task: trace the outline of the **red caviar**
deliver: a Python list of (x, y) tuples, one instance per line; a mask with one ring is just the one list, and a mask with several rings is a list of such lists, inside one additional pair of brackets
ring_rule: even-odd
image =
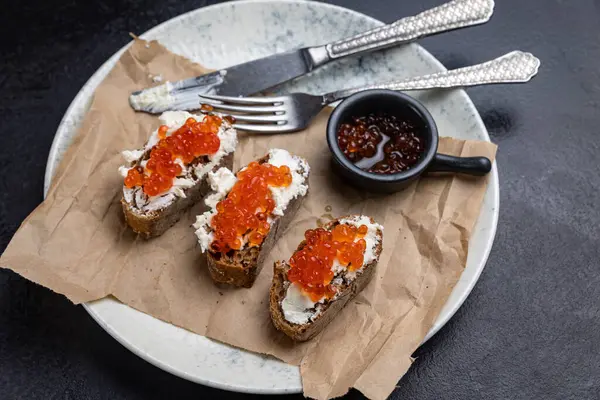
[(302, 289), (313, 301), (317, 301), (323, 297), (330, 298), (335, 295), (335, 289), (330, 285), (334, 275), (332, 268), (335, 258), (343, 266), (352, 271), (359, 269), (363, 265), (366, 242), (363, 238), (368, 230), (367, 225), (362, 225), (358, 228), (352, 225), (344, 224), (339, 224), (331, 231), (321, 228), (309, 230), (305, 233), (306, 244), (302, 249), (293, 254), (289, 262), (291, 267), (288, 273), (288, 280), (293, 283), (297, 283)]
[(223, 119), (224, 120), (231, 124), (233, 124), (237, 121), (236, 120), (233, 116), (227, 115), (228, 116), (224, 116)]
[(165, 138), (168, 131), (168, 126), (164, 125), (161, 125), (158, 130), (158, 135), (160, 139), (164, 139)]
[(249, 164), (246, 169), (238, 172), (236, 182), (226, 198), (216, 205), (217, 214), (212, 217), (211, 224), (215, 235), (211, 247), (211, 251), (225, 253), (231, 250), (240, 250), (242, 245), (241, 237), (246, 236), (249, 247), (260, 246), (270, 229), (268, 217), (273, 212), (275, 205), (269, 186), (284, 187), (291, 185), (292, 177), (289, 167), (285, 166), (277, 167), (267, 163), (261, 164), (255, 161)]
[(143, 170), (140, 166), (135, 168), (131, 168), (128, 172), (127, 176), (125, 179), (125, 185), (130, 188), (133, 187), (142, 185), (144, 181)]
[(200, 123), (193, 118), (188, 118), (184, 124), (169, 136), (167, 136), (168, 128), (165, 124), (158, 128), (159, 141), (152, 149), (145, 168), (138, 167), (130, 169), (124, 182), (127, 187), (143, 186), (143, 192), (151, 197), (168, 191), (173, 185), (173, 181), (182, 171), (182, 166), (174, 160), (179, 159), (184, 165), (188, 165), (197, 157), (216, 153), (220, 146), (220, 140), (217, 134), (222, 122), (220, 117), (208, 114)]

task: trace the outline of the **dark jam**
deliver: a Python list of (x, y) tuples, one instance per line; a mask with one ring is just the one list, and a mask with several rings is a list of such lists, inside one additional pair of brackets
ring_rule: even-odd
[(424, 144), (419, 135), (418, 125), (407, 119), (399, 119), (392, 115), (372, 113), (366, 116), (352, 118), (350, 123), (342, 124), (339, 128), (337, 134), (338, 145), (346, 157), (361, 169), (370, 172), (384, 174), (391, 174), (408, 170), (418, 162), (424, 150)]

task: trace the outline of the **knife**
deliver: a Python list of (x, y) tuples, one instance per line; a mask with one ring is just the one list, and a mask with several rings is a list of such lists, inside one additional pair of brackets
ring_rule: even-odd
[(199, 108), (199, 94), (215, 94), (233, 96), (246, 96), (255, 94), (305, 74), (336, 59), (411, 42), (420, 38), (460, 28), (486, 23), (492, 15), (494, 7), (494, 0), (453, 0), (447, 3), (420, 13), (348, 38), (342, 39), (325, 45), (303, 48), (273, 55), (234, 66), (200, 76), (162, 85), (132, 93), (129, 98), (130, 106), (136, 110), (152, 113), (159, 113), (170, 110), (190, 110)]

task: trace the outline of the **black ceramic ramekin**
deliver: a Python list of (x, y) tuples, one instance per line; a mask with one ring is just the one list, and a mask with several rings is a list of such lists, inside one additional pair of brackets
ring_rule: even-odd
[[(491, 161), (485, 157), (474, 157), (464, 158), (446, 155), (437, 153), (439, 136), (436, 125), (431, 115), (424, 105), (415, 99), (403, 93), (389, 90), (368, 90), (352, 95), (338, 105), (329, 118), (327, 129), (327, 141), (333, 156), (334, 167), (349, 183), (368, 190), (382, 192), (393, 192), (403, 189), (425, 172), (448, 172), (482, 176), (488, 173), (491, 169)], [(350, 122), (352, 117), (368, 115), (375, 112), (380, 112), (396, 116), (399, 120), (408, 119), (421, 125), (417, 128), (424, 143), (425, 149), (418, 163), (406, 171), (393, 174), (383, 174), (373, 173), (362, 170), (345, 157), (337, 142), (337, 135), (338, 129), (341, 124)]]

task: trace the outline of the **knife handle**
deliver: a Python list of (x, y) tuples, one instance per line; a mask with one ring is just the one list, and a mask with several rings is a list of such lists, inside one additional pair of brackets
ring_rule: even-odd
[[(492, 15), (494, 7), (494, 0), (453, 0), (445, 4), (422, 12), (414, 16), (407, 17), (390, 24), (359, 34), (355, 36), (337, 41), (324, 46), (329, 59), (327, 61), (355, 54), (407, 43), (431, 35), (469, 26), (481, 24), (487, 22)], [(322, 56), (320, 62), (326, 63)], [(320, 53), (314, 51), (310, 53)]]

